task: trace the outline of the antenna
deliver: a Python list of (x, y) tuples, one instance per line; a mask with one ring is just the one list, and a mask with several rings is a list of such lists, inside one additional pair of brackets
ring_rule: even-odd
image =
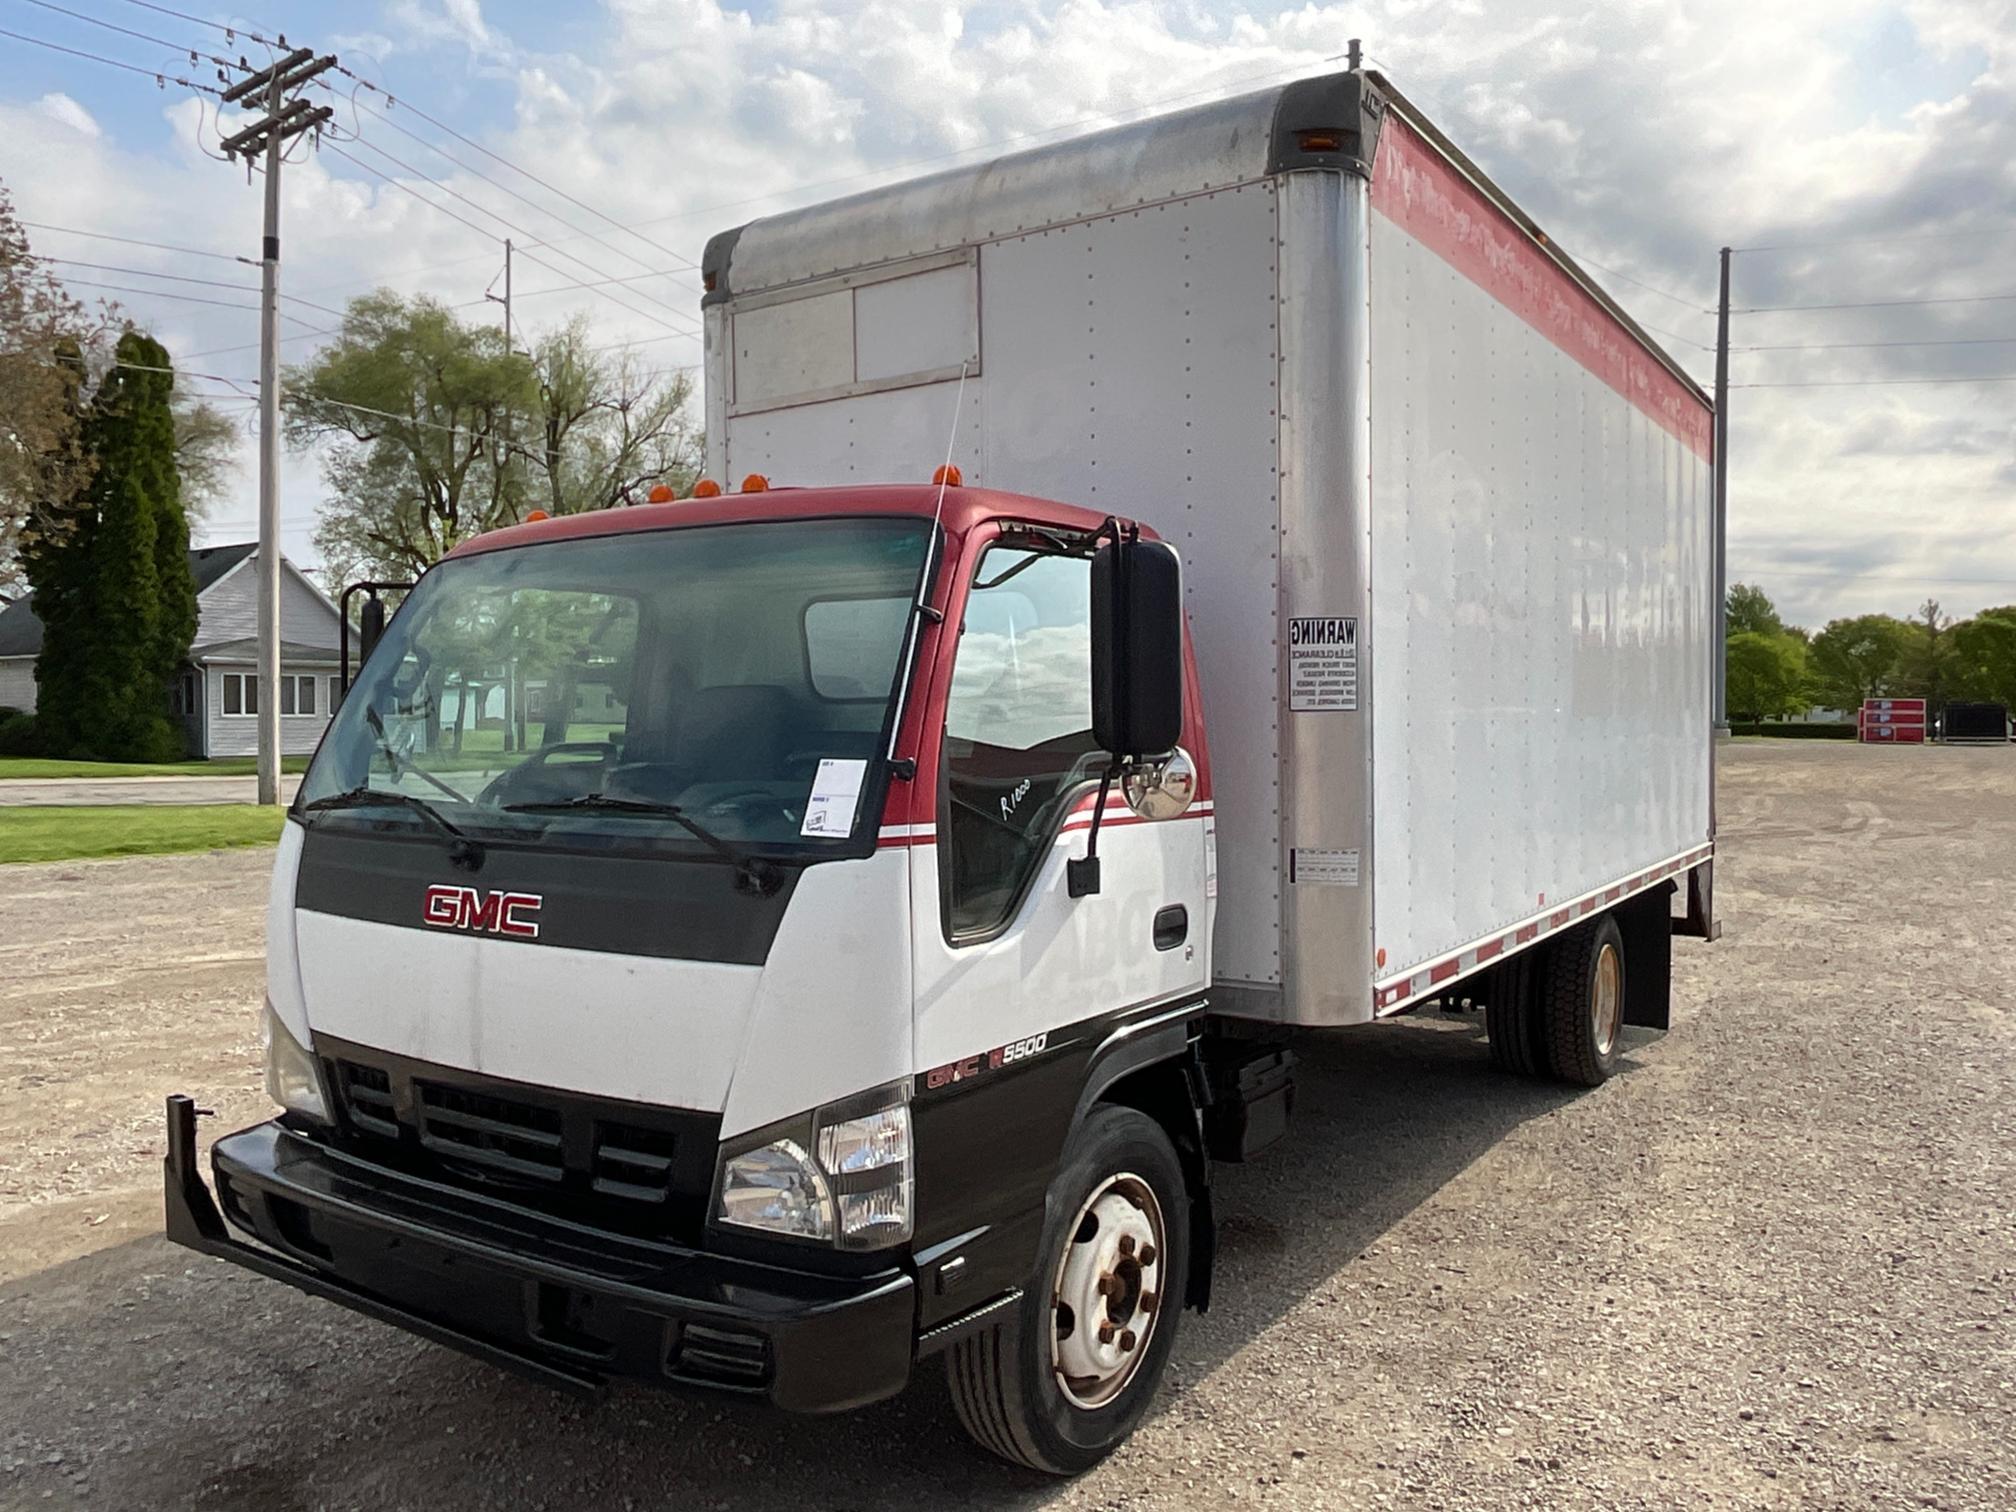
[(955, 405), (946, 452), (945, 461), (939, 473), (939, 492), (934, 509), (933, 526), (933, 536), (935, 540), (941, 518), (945, 493), (950, 481), (953, 453), (956, 447), (957, 428), (963, 404), (963, 392), (970, 360), (962, 360), (957, 390), (955, 394)]
[(945, 495), (949, 486), (958, 425), (963, 406), (963, 392), (971, 358), (962, 361), (945, 461), (938, 474), (938, 490), (927, 548), (927, 556), (920, 572), (917, 592), (899, 666), (901, 670), (896, 705), (891, 725), (887, 756), (897, 773), (907, 779), (915, 776), (915, 758), (897, 758), (895, 754), (905, 712), (911, 660), (918, 638), (920, 621), (938, 622), (943, 617), (927, 603), (934, 580)]

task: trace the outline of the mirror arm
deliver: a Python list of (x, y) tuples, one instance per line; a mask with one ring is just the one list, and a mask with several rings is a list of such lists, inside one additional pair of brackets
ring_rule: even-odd
[(1105, 806), (1113, 778), (1121, 763), (1117, 757), (1110, 761), (1102, 774), (1093, 820), (1088, 836), (1087, 854), (1083, 857), (1067, 860), (1067, 895), (1074, 899), (1099, 893), (1101, 889), (1101, 870), (1096, 848)]

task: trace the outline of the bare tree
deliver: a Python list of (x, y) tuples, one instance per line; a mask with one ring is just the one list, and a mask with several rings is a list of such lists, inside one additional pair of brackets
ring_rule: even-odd
[(683, 370), (651, 370), (632, 351), (598, 352), (590, 342), (586, 321), (578, 317), (538, 341), (533, 358), (540, 391), (540, 435), (527, 441), (538, 449), (521, 459), (540, 474), (542, 506), (555, 516), (642, 502), (655, 483), (681, 488), (697, 474), (700, 434), (690, 420), (691, 375)]

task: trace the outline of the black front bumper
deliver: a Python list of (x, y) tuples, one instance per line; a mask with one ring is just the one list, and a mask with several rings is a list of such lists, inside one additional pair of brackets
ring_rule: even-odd
[[(354, 1159), (272, 1121), (226, 1136), (212, 1150), (215, 1202), (197, 1167), (194, 1103), (179, 1095), (168, 1100), (167, 1231), (169, 1238), (555, 1386), (592, 1394), (615, 1376), (737, 1393), (798, 1412), (832, 1412), (893, 1395), (907, 1383), (915, 1344), (914, 1282), (906, 1271), (856, 1277), (791, 1270), (591, 1228)], [(230, 1225), (257, 1236), (260, 1246), (233, 1237)]]

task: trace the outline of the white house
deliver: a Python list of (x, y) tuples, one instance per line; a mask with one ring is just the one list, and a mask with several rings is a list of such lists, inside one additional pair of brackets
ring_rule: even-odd
[[(256, 754), (259, 695), (256, 646), (257, 552), (255, 543), (195, 548), (188, 554), (198, 596), (198, 626), (187, 664), (166, 691), (170, 712), (185, 726), (192, 755), (200, 757)], [(281, 563), (282, 676), (279, 690), (283, 752), (303, 755), (313, 750), (336, 702), (340, 621), (336, 606), (284, 556)], [(31, 712), (36, 708), (35, 660), (42, 647), (42, 625), (34, 613), (31, 596), (0, 609), (0, 706)]]

